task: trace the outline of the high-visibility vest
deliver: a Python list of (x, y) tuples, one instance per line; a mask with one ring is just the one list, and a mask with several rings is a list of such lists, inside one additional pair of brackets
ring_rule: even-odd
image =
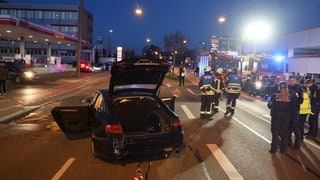
[(231, 74), (230, 77), (227, 87), (227, 93), (240, 93), (241, 89), (241, 78), (240, 76), (235, 74)]
[(307, 92), (303, 92), (303, 102), (300, 106), (300, 109), (299, 114), (313, 114), (311, 110), (311, 103), (309, 95)]
[(216, 79), (214, 85), (215, 83), (214, 87), (214, 91), (217, 93), (221, 93), (222, 91), (222, 86), (221, 88), (222, 84), (222, 81), (220, 79)]

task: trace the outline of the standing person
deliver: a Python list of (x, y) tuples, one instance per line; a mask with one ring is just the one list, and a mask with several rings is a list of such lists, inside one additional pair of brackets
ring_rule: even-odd
[(239, 98), (241, 89), (241, 78), (238, 74), (238, 72), (237, 68), (233, 68), (226, 83), (227, 100), (226, 105), (226, 110), (225, 115), (227, 115), (230, 113), (231, 117), (233, 115), (235, 111), (236, 103), (237, 98)]
[(0, 95), (6, 95), (7, 91), (7, 80), (9, 76), (8, 70), (5, 68), (5, 64), (4, 63), (0, 63)]
[(274, 83), (271, 87), (270, 91), (270, 95), (274, 94), (272, 93), (277, 93), (279, 88), (278, 86), (279, 84), (282, 80), (282, 79), (283, 78), (279, 77), (275, 79)]
[[(270, 108), (271, 122), (271, 131), (272, 135), (271, 148), (269, 151), (270, 153), (274, 153), (278, 151), (278, 147), (279, 148), (281, 153), (286, 153), (287, 143), (288, 139), (289, 117), (290, 96), (287, 87), (287, 83), (283, 81), (281, 82), (280, 82), (278, 86), (279, 86), (278, 90), (271, 95), (271, 99), (268, 103), (268, 108)], [(279, 139), (279, 135), (280, 137), (280, 142)]]
[(289, 125), (289, 133), (288, 138), (289, 142), (288, 143), (290, 147), (292, 143), (292, 142), (291, 136), (293, 132), (295, 136), (295, 142), (294, 147), (295, 149), (299, 149), (300, 147), (300, 145), (302, 134), (299, 129), (299, 115), (300, 105), (303, 101), (303, 95), (301, 87), (297, 84), (297, 77), (293, 75), (289, 76), (289, 84), (288, 86), (289, 92), (291, 99), (289, 109), (290, 116)]
[(210, 118), (212, 115), (212, 106), (214, 91), (214, 77), (211, 73), (211, 67), (209, 66), (207, 66), (204, 71), (204, 75), (201, 76), (200, 79), (199, 85), (200, 89), (202, 92), (201, 99), (200, 118)]
[(303, 94), (303, 101), (301, 105), (300, 104), (299, 117), (299, 125), (298, 123), (300, 134), (301, 132), (301, 141), (303, 141), (304, 137), (304, 125), (309, 115), (309, 119), (312, 114), (313, 116), (313, 114), (311, 110), (310, 91), (309, 89), (306, 85), (306, 80), (303, 87), (302, 86)]
[(183, 85), (184, 87), (184, 80), (186, 73), (186, 69), (183, 65), (182, 63), (179, 68), (179, 86)]
[(320, 90), (318, 87), (312, 80), (308, 79), (304, 82), (307, 88), (309, 88), (310, 92), (311, 108), (312, 113), (313, 111), (313, 116), (312, 114), (309, 118), (308, 124), (309, 122), (309, 131), (307, 134), (306, 132), (307, 138), (315, 138), (317, 137), (318, 125), (318, 120), (320, 108)]
[(220, 99), (221, 97), (222, 91), (224, 88), (224, 84), (222, 76), (223, 70), (222, 68), (218, 68), (215, 74), (214, 79), (214, 88), (213, 105), (213, 113), (215, 113), (219, 112), (218, 108)]

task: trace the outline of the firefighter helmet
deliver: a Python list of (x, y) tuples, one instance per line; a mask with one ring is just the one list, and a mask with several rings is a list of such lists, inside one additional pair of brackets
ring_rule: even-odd
[(204, 71), (206, 72), (210, 72), (211, 71), (211, 67), (210, 66), (206, 66), (208, 67), (205, 67)]

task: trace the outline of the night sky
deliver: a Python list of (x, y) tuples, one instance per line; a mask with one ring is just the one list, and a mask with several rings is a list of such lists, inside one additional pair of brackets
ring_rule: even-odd
[[(98, 36), (103, 36), (105, 47), (107, 46), (107, 39), (109, 35), (109, 29), (113, 29), (112, 38), (112, 46), (122, 46), (133, 49), (138, 52), (147, 44), (146, 39), (148, 36), (151, 40), (150, 44), (163, 48), (163, 40), (165, 35), (172, 34), (177, 31), (181, 31), (183, 35), (187, 37), (189, 48), (194, 49), (203, 42), (208, 44), (212, 35), (220, 36), (225, 35), (238, 37), (243, 36), (245, 27), (250, 21), (255, 20), (266, 21), (272, 26), (275, 31), (280, 29), (281, 33), (288, 33), (316, 27), (320, 26), (320, 0), (83, 0), (85, 9), (92, 13), (94, 17), (94, 29), (93, 42), (95, 43)], [(11, 3), (61, 4), (79, 5), (80, 0), (6, 0)], [(134, 11), (137, 6), (143, 9), (143, 16), (136, 16)], [(217, 20), (219, 16), (226, 16), (226, 21), (221, 24)], [(280, 2), (283, 1), (283, 9), (281, 14)]]

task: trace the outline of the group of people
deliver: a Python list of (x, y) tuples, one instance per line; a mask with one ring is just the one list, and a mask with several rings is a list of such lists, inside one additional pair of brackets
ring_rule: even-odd
[(233, 68), (231, 72), (225, 75), (222, 68), (218, 68), (215, 72), (215, 74), (212, 73), (212, 68), (208, 65), (204, 70), (204, 74), (200, 77), (199, 86), (202, 93), (201, 97), (200, 118), (206, 119), (210, 119), (215, 113), (219, 112), (218, 108), (220, 99), (223, 92), (226, 92), (227, 101), (226, 104), (226, 110), (225, 114), (226, 116), (230, 114), (231, 116), (235, 113), (236, 101), (240, 95), (241, 87), (241, 78), (238, 74), (237, 68)]
[[(270, 108), (271, 122), (271, 128), (272, 138), (271, 147), (269, 151), (271, 153), (276, 153), (279, 149), (281, 153), (286, 153), (288, 146), (295, 149), (299, 149), (303, 140), (305, 135), (309, 138), (317, 138), (318, 123), (318, 119), (320, 107), (320, 90), (316, 84), (312, 80), (308, 79), (305, 80), (302, 87), (297, 84), (297, 76), (291, 75), (288, 80), (288, 82), (284, 81), (280, 78), (278, 78), (272, 88), (272, 94), (270, 99), (268, 102), (268, 107)], [(309, 132), (305, 133), (304, 132), (305, 123), (308, 118), (309, 126)], [(294, 135), (294, 141), (292, 141), (292, 132)]]

